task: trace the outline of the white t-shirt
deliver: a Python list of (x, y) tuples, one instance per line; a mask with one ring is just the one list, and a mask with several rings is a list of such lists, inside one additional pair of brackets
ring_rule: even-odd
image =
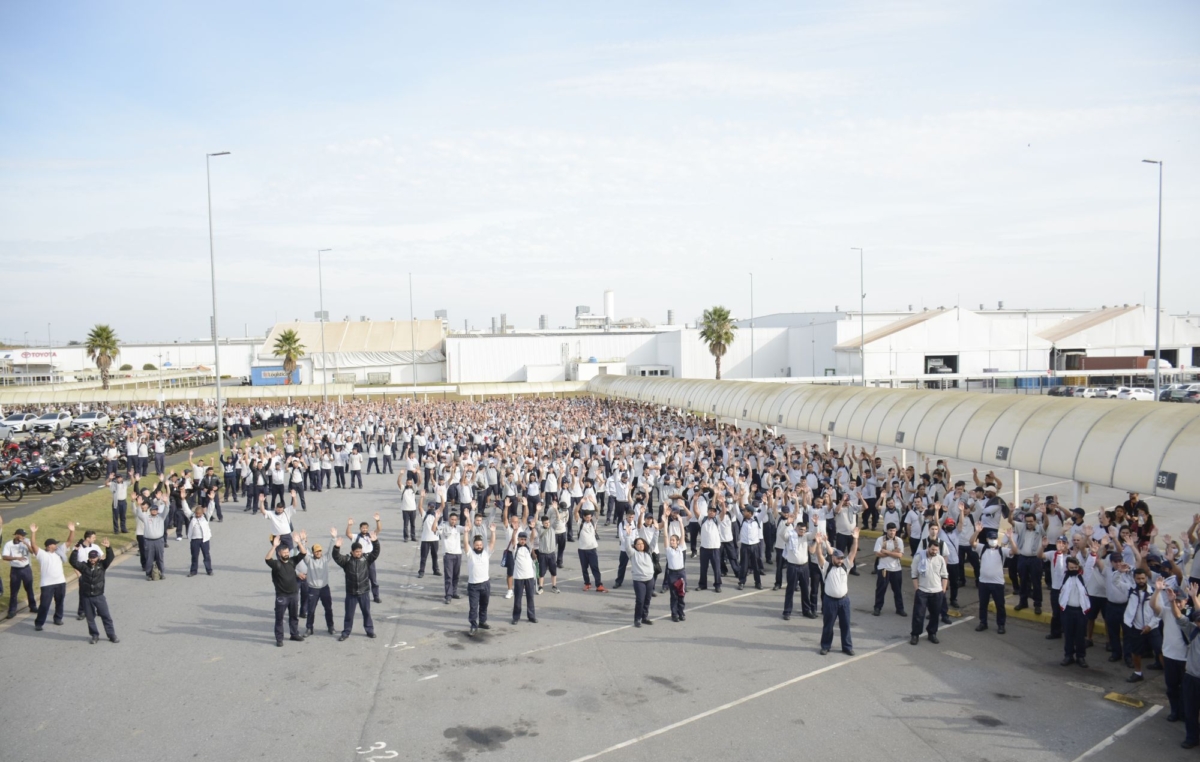
[(519, 544), (513, 552), (514, 565), (513, 576), (514, 579), (531, 579), (535, 577), (535, 565), (532, 558), (532, 553), (528, 545), (522, 548)]
[(16, 568), (24, 568), (29, 566), (29, 553), (28, 548), (25, 544), (10, 540), (3, 547), (1, 554), (18, 560), (9, 561), (11, 567)]
[(874, 551), (879, 560), (878, 567), (881, 570), (891, 572), (901, 572), (901, 562), (900, 558), (890, 557), (884, 557), (879, 555), (882, 550), (897, 551), (903, 552), (903, 542), (899, 536), (890, 540), (885, 536), (881, 536), (876, 541)]
[(489, 580), (489, 574), (490, 552), (485, 549), (477, 553), (473, 549), (466, 554), (467, 559), (468, 583), (475, 584), (486, 582)]
[(51, 553), (42, 548), (38, 548), (36, 554), (41, 573), (40, 583), (42, 587), (65, 583), (64, 564), (67, 558), (67, 547), (60, 542), (57, 547), (55, 552)]
[(439, 539), (434, 527), (437, 522), (437, 516), (433, 513), (427, 513), (423, 519), (422, 524), (421, 542), (433, 542)]
[(446, 555), (462, 555), (462, 526), (452, 526), (448, 523), (444, 523), (439, 526), (438, 536), (442, 544), (441, 548)]

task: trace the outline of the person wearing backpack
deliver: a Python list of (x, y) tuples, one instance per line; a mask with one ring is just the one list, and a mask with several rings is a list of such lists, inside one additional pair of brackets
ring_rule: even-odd
[[(984, 631), (988, 629), (988, 603), (995, 603), (997, 630), (998, 634), (1005, 634), (1006, 615), (1005, 592), (1005, 565), (1007, 560), (1016, 554), (1016, 545), (1011, 531), (1006, 534), (1002, 543), (996, 530), (980, 525), (971, 539), (971, 545), (979, 557), (980, 570), (978, 581), (979, 607), (979, 622), (975, 631)], [(978, 542), (982, 535), (984, 543)]]

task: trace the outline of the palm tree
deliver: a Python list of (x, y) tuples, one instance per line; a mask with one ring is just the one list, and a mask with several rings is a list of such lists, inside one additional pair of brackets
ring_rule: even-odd
[(735, 339), (735, 331), (737, 327), (733, 322), (729, 310), (721, 305), (704, 311), (700, 325), (700, 337), (707, 345), (710, 352), (715, 359), (716, 367), (716, 379), (721, 379), (721, 359)]
[(119, 341), (115, 332), (109, 325), (97, 324), (88, 335), (85, 342), (85, 346), (88, 358), (93, 360), (100, 371), (103, 389), (107, 390), (109, 386), (109, 369), (113, 361), (119, 354)]
[(293, 373), (297, 365), (297, 360), (305, 355), (305, 348), (295, 330), (289, 329), (279, 333), (273, 348), (273, 355), (283, 358), (283, 366), (286, 375), (285, 384), (290, 384)]

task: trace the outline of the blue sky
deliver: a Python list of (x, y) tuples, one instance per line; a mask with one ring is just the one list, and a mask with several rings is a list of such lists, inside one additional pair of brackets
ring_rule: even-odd
[(81, 337), (94, 322), (109, 322), (127, 342), (204, 337), (210, 312), (204, 153), (231, 150), (213, 161), (213, 198), (222, 333), (262, 333), (275, 319), (309, 318), (317, 307), (316, 248), (326, 248), (325, 303), (332, 316), (408, 317), (407, 272), (415, 273), (417, 316), (448, 308), (453, 325), (485, 326), (502, 311), (518, 326), (569, 324), (576, 304), (600, 308), (603, 289), (616, 290), (618, 314), (662, 322), (669, 308), (685, 321), (717, 302), (749, 315), (749, 271), (754, 271), (757, 313), (846, 308), (858, 302), (857, 245), (866, 248), (868, 309), (925, 305), (1088, 306), (1153, 300), (1157, 175), (1141, 158), (1165, 159), (1163, 306), (1174, 312), (1200, 311), (1200, 16), (1197, 3), (1004, 2), (541, 4), (19, 2), (0, 5), (0, 260), (5, 275), (0, 340), (41, 335), (50, 321), (57, 339)]

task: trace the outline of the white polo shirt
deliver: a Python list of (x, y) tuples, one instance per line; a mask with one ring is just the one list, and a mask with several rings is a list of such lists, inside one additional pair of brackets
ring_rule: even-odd
[(475, 552), (473, 549), (466, 554), (468, 575), (468, 583), (473, 584), (477, 584), (489, 581), (489, 573), (490, 553), (486, 548), (480, 552)]
[(51, 553), (42, 548), (38, 548), (36, 554), (41, 573), (41, 587), (66, 583), (63, 565), (67, 558), (67, 547), (59, 542), (55, 552)]

